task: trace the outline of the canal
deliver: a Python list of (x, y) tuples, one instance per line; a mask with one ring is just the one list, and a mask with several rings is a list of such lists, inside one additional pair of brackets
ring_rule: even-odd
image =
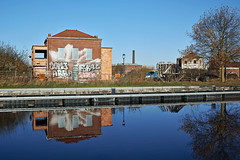
[(208, 103), (149, 105), (144, 106), (140, 105), (123, 106), (116, 108), (113, 106), (96, 107), (62, 108), (43, 108), (25, 111), (21, 110), (10, 110), (0, 113), (0, 153), (1, 159), (78, 159), (90, 160), (97, 159), (111, 160), (120, 159), (165, 159), (240, 159), (240, 102), (222, 102), (220, 103)]

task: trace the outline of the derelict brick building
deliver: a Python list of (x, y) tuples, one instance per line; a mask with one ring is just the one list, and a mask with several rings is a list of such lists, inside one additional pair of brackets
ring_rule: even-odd
[[(112, 76), (112, 48), (102, 48), (101, 43), (102, 39), (100, 39), (96, 36), (92, 36), (84, 33), (77, 30), (66, 30), (64, 31), (52, 36), (49, 34), (47, 38), (44, 43), (44, 46), (33, 46), (32, 49), (33, 76), (37, 78), (46, 78), (49, 80), (58, 80), (87, 81), (92, 79), (105, 80), (111, 80)], [(42, 53), (42, 57), (35, 57), (37, 53)]]

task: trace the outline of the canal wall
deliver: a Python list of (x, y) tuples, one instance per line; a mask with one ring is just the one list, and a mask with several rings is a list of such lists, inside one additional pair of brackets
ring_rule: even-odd
[(16, 89), (0, 89), (0, 97), (23, 96), (37, 96), (68, 95), (99, 95), (104, 94), (102, 95), (109, 94), (139, 94), (154, 93), (183, 92), (199, 92), (220, 91), (240, 91), (240, 86), (164, 86), (162, 87), (110, 87), (88, 88), (38, 88)]
[(205, 102), (219, 100), (240, 100), (240, 88), (235, 86), (231, 87), (227, 87), (221, 86), (222, 87), (210, 86), (205, 87), (199, 86), (171, 86), (167, 87), (136, 87), (94, 88), (52, 88), (44, 89), (40, 88), (36, 89), (4, 89), (0, 90), (0, 108), (14, 108), (43, 107), (56, 107), (79, 106), (88, 106), (111, 105), (119, 105), (152, 104), (150, 103), (160, 104), (176, 102), (184, 102), (188, 103), (197, 102)]

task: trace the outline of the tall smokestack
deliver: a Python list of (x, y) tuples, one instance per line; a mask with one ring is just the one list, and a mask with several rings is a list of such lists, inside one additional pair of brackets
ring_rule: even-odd
[(133, 50), (132, 53), (132, 64), (135, 64), (135, 50)]

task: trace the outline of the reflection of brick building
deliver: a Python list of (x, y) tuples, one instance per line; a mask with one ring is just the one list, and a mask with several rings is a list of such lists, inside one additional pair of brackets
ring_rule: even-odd
[(112, 66), (111, 68), (112, 60), (112, 48), (101, 48), (101, 43), (102, 39), (100, 39), (96, 36), (92, 36), (84, 33), (77, 30), (66, 30), (64, 31), (52, 36), (49, 34), (47, 38), (44, 43), (44, 46), (33, 46), (32, 49), (33, 77), (39, 77), (39, 75), (45, 75), (45, 77), (51, 80), (62, 80), (85, 81), (94, 78), (105, 80), (110, 80), (112, 73)]
[[(78, 141), (87, 139), (101, 135), (101, 126), (112, 126), (112, 119), (111, 108), (106, 109), (95, 109), (61, 110), (57, 110), (42, 112), (33, 112), (33, 130), (45, 130), (47, 135), (47, 139), (51, 139), (53, 138), (59, 141), (67, 143), (78, 142)], [(42, 123), (39, 122), (46, 122)]]

